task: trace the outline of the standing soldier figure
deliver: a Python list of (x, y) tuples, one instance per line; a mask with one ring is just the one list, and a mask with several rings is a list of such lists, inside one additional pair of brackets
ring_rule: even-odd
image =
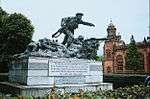
[(89, 26), (96, 26), (94, 24), (82, 21), (82, 18), (83, 14), (81, 13), (77, 13), (75, 17), (72, 17), (62, 18), (61, 23), (61, 27), (57, 32), (52, 35), (52, 38), (57, 37), (62, 33), (66, 34), (65, 35), (65, 37), (62, 43), (64, 46), (67, 42), (67, 47), (69, 47), (72, 42), (74, 38), (74, 30), (77, 29), (79, 24), (81, 24)]

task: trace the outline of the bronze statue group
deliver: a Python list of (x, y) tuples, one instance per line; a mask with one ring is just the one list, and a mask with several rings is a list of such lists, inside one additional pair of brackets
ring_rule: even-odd
[(83, 15), (82, 13), (77, 13), (76, 16), (72, 17), (70, 17), (62, 18), (61, 23), (61, 27), (57, 32), (52, 35), (52, 38), (56, 38), (60, 36), (63, 33), (65, 36), (62, 43), (59, 43), (58, 40), (51, 40), (46, 38), (42, 39), (41, 39), (37, 42), (31, 42), (28, 46), (26, 51), (21, 56), (31, 55), (36, 56), (56, 57), (68, 57), (66, 58), (72, 57), (88, 59), (92, 59), (93, 60), (96, 58), (97, 52), (99, 45), (99, 41), (103, 41), (106, 39), (94, 39), (96, 38), (84, 39), (85, 38), (81, 35), (79, 35), (76, 39), (74, 36), (74, 30), (77, 29), (80, 24), (89, 26), (93, 26), (94, 27), (95, 25), (91, 23), (83, 21), (82, 19)]

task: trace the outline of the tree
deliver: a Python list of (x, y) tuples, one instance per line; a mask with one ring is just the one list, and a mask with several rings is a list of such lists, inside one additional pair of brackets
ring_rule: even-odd
[(21, 14), (14, 13), (14, 14), (9, 15), (9, 17), (6, 17), (4, 21), (4, 25), (2, 31), (3, 33), (4, 43), (3, 47), (2, 51), (3, 49), (3, 54), (6, 55), (12, 55), (23, 52), (26, 48), (26, 47), (30, 42), (32, 38), (33, 33), (33, 29), (34, 29), (32, 25), (31, 24), (30, 20), (29, 20), (24, 16)]
[(132, 34), (130, 41), (130, 44), (128, 45), (126, 57), (126, 68), (132, 70), (137, 71), (135, 70), (140, 69), (140, 63), (139, 52), (138, 54), (136, 43)]
[(8, 15), (0, 6), (0, 49), (2, 47), (3, 41), (3, 31), (2, 33), (3, 29), (2, 31), (4, 24), (4, 20)]
[(34, 28), (29, 19), (28, 19), (23, 15), (19, 13), (18, 15), (18, 13), (8, 14), (0, 7), (0, 62), (2, 63), (11, 56), (15, 54), (21, 53), (24, 52), (27, 46), (31, 41), (34, 30)]

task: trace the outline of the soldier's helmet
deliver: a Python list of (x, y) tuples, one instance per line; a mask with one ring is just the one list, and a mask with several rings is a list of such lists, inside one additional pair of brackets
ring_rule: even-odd
[(80, 15), (83, 16), (85, 14), (81, 13), (76, 13), (76, 16)]

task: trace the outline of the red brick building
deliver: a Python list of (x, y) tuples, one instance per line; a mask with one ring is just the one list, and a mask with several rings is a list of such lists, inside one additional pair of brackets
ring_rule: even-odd
[[(115, 74), (134, 73), (136, 72), (132, 70), (127, 70), (125, 67), (125, 61), (127, 46), (123, 40), (121, 40), (121, 35), (117, 35), (116, 32), (117, 29), (115, 27), (112, 23), (110, 23), (107, 29), (107, 38), (110, 40), (105, 41), (104, 48), (103, 46), (104, 58), (103, 62), (104, 70), (104, 74), (108, 74), (110, 73)], [(150, 73), (150, 40), (143, 39), (145, 40), (142, 42), (138, 42), (136, 43), (140, 57), (141, 61), (142, 61), (141, 66), (144, 68), (140, 70), (137, 70), (136, 73)]]

